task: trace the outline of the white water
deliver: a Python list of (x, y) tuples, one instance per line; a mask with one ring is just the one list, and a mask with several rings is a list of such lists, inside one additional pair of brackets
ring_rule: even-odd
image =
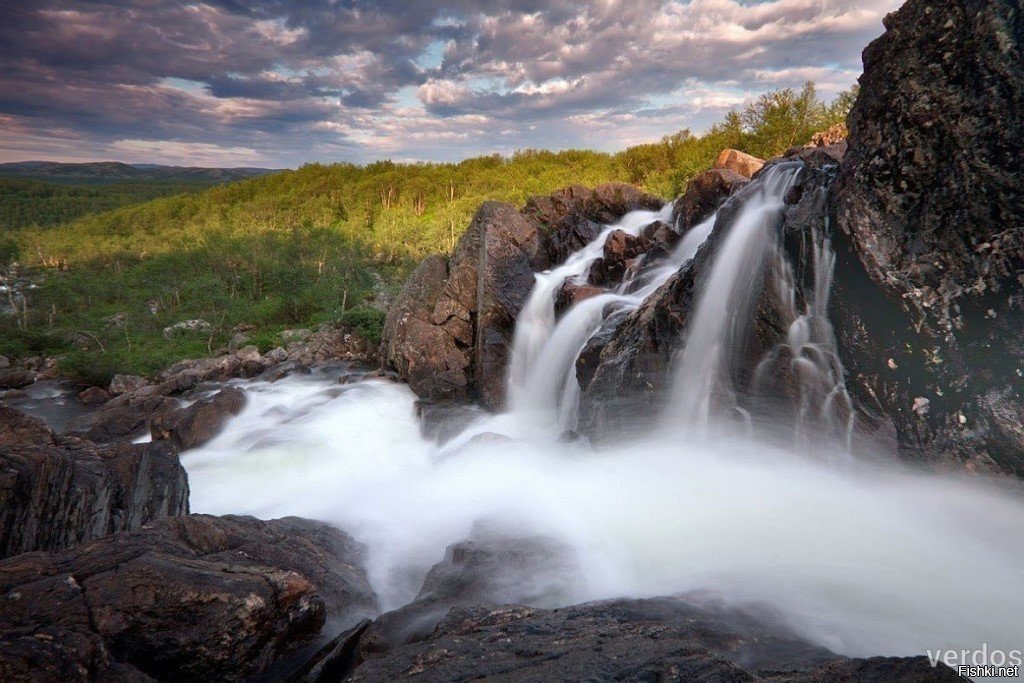
[(216, 440), (182, 458), (190, 477), (193, 512), (253, 514), (265, 518), (298, 515), (331, 521), (369, 545), (371, 581), (387, 609), (411, 600), (428, 568), (442, 557), (446, 545), (467, 539), (475, 522), (488, 521), (525, 534), (543, 534), (568, 544), (578, 554), (583, 576), (566, 602), (622, 596), (657, 596), (701, 589), (735, 603), (760, 602), (777, 607), (806, 637), (850, 655), (910, 654), (937, 647), (1020, 646), (1024, 609), (1020, 567), (1024, 566), (1024, 505), (1019, 497), (971, 482), (858, 465), (837, 468), (759, 443), (721, 438), (712, 443), (672, 430), (602, 451), (541, 438), (507, 443), (477, 442), (443, 455), (420, 435), (411, 392), (402, 385), (369, 382), (344, 387), (299, 376), (273, 383), (248, 384), (249, 404)]
[[(1024, 557), (1024, 502), (1019, 492), (1005, 492), (985, 483), (904, 472), (851, 459), (802, 457), (799, 450), (716, 432), (711, 439), (692, 426), (710, 418), (716, 387), (728, 373), (728, 345), (749, 304), (749, 287), (772, 254), (768, 229), (790, 179), (783, 176), (746, 206), (722, 242), (697, 310), (679, 371), (680, 418), (631, 442), (600, 449), (557, 441), (560, 430), (573, 423), (576, 400), (573, 362), (611, 306), (635, 307), (695, 254), (712, 229), (713, 219), (690, 231), (664, 266), (611, 292), (580, 303), (555, 324), (554, 296), (565, 277), (583, 278), (610, 230), (559, 268), (541, 275), (517, 326), (510, 390), (512, 412), (482, 419), (442, 448), (422, 437), (411, 392), (402, 385), (368, 382), (344, 386), (316, 377), (293, 377), (274, 383), (244, 383), (249, 399), (244, 411), (209, 445), (186, 454), (193, 512), (253, 514), (265, 518), (298, 515), (334, 522), (368, 546), (370, 579), (386, 610), (413, 599), (428, 569), (442, 557), (446, 546), (466, 539), (480, 522), (520, 535), (546, 535), (572, 548), (580, 569), (562, 603), (625, 596), (655, 596), (700, 591), (737, 604), (758, 603), (773, 606), (808, 638), (847, 655), (916, 654), (935, 648), (1019, 647), (1024, 627), (1024, 595), (1019, 588)], [(815, 345), (826, 349), (830, 330), (822, 327), (831, 275), (830, 252), (824, 239), (815, 253), (815, 292), (804, 313), (791, 304), (788, 347), (801, 353)], [(634, 213), (618, 228), (638, 231), (658, 215)], [(782, 298), (793, 297), (791, 275), (776, 278)], [(510, 441), (473, 439), (489, 431), (510, 436)], [(829, 379), (838, 386), (841, 367)]]

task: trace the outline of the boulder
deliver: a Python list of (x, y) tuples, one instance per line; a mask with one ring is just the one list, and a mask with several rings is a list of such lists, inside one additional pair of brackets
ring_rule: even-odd
[(27, 415), (16, 409), (0, 404), (0, 449), (13, 448), (25, 446), (43, 446), (55, 444), (55, 436), (49, 427), (40, 419)]
[(555, 311), (556, 317), (559, 317), (578, 303), (585, 300), (606, 292), (602, 287), (592, 285), (567, 282), (562, 285), (557, 294), (555, 302)]
[(506, 680), (579, 680), (774, 681), (906, 681), (964, 681), (943, 664), (933, 668), (926, 657), (900, 658), (847, 659), (800, 639), (771, 616), (713, 605), (705, 606), (668, 598), (603, 602), (551, 610), (519, 606), (482, 605), (452, 609), (425, 639), (374, 653), (351, 672), (348, 681), (501, 679)]
[(32, 371), (25, 369), (12, 369), (0, 371), (0, 390), (20, 389), (29, 385), (35, 381), (35, 375)]
[(94, 412), (85, 414), (71, 421), (68, 426), (68, 431), (83, 438), (100, 443), (123, 441), (130, 441), (149, 432), (151, 422), (160, 415), (177, 411), (180, 406), (178, 400), (156, 394), (157, 386), (146, 386), (151, 393), (143, 392), (139, 394), (123, 394), (106, 403)]
[(143, 377), (123, 374), (115, 374), (112, 379), (108, 388), (109, 392), (115, 396), (123, 394), (133, 393), (150, 385), (150, 381)]
[(253, 680), (267, 675), (278, 661), (317, 641), (327, 618), (350, 625), (378, 609), (362, 566), (362, 548), (344, 533), (320, 523), (293, 518), (265, 522), (251, 518), (197, 515), (161, 520), (136, 531), (112, 535), (60, 554), (28, 553), (0, 563), (0, 676), (5, 680), (37, 680), (67, 675), (60, 680)]
[(153, 441), (167, 441), (180, 451), (197, 447), (204, 444), (216, 436), (230, 418), (242, 411), (246, 400), (244, 392), (237, 388), (229, 387), (218, 392), (214, 396), (197, 401), (188, 407), (172, 412), (159, 414), (149, 423)]
[(633, 235), (621, 230), (615, 230), (607, 237), (603, 250), (603, 256), (594, 262), (590, 267), (589, 279), (592, 284), (606, 286), (614, 285), (621, 282), (626, 272), (634, 263), (636, 258), (650, 250), (653, 242), (642, 235)]
[(845, 141), (849, 135), (849, 131), (845, 121), (834, 124), (824, 131), (817, 132), (813, 135), (808, 143), (808, 146), (817, 147), (829, 147)]
[(84, 404), (88, 406), (96, 406), (104, 404), (112, 399), (112, 394), (103, 388), (93, 386), (81, 391), (78, 395), (79, 400)]
[(487, 409), (500, 409), (506, 396), (505, 381), (515, 319), (528, 297), (535, 280), (533, 273), (553, 267), (601, 233), (602, 223), (613, 222), (632, 209), (660, 209), (662, 202), (628, 185), (607, 184), (592, 190), (573, 185), (549, 196), (531, 198), (522, 212), (501, 202), (484, 202), (449, 258), (430, 257), (413, 273), (387, 315), (381, 347), (381, 364), (396, 371), (423, 400), (438, 401), (478, 399)]
[(4, 557), (34, 550), (59, 550), (115, 532), (137, 528), (157, 518), (183, 514), (188, 511), (188, 487), (186, 475), (173, 448), (166, 444), (122, 444), (100, 445), (74, 438), (57, 439), (40, 423), (30, 418), (16, 418), (15, 426), (0, 433), (0, 555)]
[(691, 228), (707, 218), (722, 205), (729, 196), (749, 182), (748, 178), (731, 170), (716, 168), (700, 174), (689, 182), (683, 195), (675, 203), (672, 216), (673, 224), (680, 234), (684, 234)]
[(724, 149), (719, 155), (714, 164), (713, 168), (729, 170), (748, 179), (752, 178), (764, 166), (765, 161), (756, 157), (734, 149)]
[[(929, 2), (912, 0), (886, 19), (887, 32), (865, 50), (860, 94), (849, 117), (848, 151), (831, 194), (837, 241), (837, 284), (850, 287), (864, 304), (859, 308), (839, 299), (836, 332), (857, 399), (873, 403), (893, 422), (900, 450), (909, 458), (957, 462), (971, 470), (995, 464), (1002, 470), (1024, 476), (1024, 457), (1011, 432), (997, 426), (1005, 422), (986, 397), (998, 395), (1010, 405), (1020, 405), (1024, 356), (1019, 330), (1024, 329), (1024, 165), (1024, 25), (1024, 16), (1015, 0)], [(912, 410), (915, 397), (930, 399), (925, 415)]]

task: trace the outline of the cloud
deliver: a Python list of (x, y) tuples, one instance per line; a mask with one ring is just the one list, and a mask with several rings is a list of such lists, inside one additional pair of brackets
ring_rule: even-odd
[(860, 50), (882, 30), (881, 19), (899, 0), (863, 0), (854, 6), (844, 0), (592, 0), (585, 2), (526, 0), (347, 0), (210, 0), (185, 4), (160, 0), (30, 0), (0, 5), (0, 159), (49, 158), (115, 158), (131, 161), (179, 161), (190, 154), (211, 164), (295, 165), (312, 160), (366, 161), (382, 157), (449, 159), (526, 147), (621, 147), (689, 127), (699, 131), (728, 109), (766, 90), (814, 80), (826, 96), (850, 86), (860, 71)]

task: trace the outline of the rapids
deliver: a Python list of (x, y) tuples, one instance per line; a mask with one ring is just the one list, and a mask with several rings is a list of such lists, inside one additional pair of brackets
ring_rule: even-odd
[[(635, 308), (696, 254), (715, 226), (714, 215), (686, 235), (669, 259), (555, 319), (554, 296), (566, 278), (583, 278), (613, 227), (637, 234), (646, 224), (670, 214), (630, 213), (561, 266), (541, 275), (518, 321), (510, 370), (509, 413), (478, 417), (460, 435), (442, 445), (424, 437), (415, 413), (415, 395), (404, 385), (373, 380), (341, 386), (332, 375), (293, 376), (277, 382), (237, 382), (248, 394), (247, 406), (215, 440), (182, 456), (190, 478), (192, 512), (310, 517), (334, 523), (367, 545), (369, 576), (385, 610), (413, 600), (428, 569), (442, 557), (446, 546), (466, 539), (481, 522), (511, 534), (551, 537), (572, 550), (577, 568), (568, 591), (546, 601), (561, 605), (609, 597), (684, 594), (773, 609), (810, 640), (852, 656), (921, 654), (927, 649), (981, 646), (1017, 648), (1023, 630), (1024, 498), (991, 482), (919, 473), (847, 453), (841, 442), (823, 441), (821, 447), (837, 457), (815, 457), (744, 430), (705, 428), (718, 418), (736, 336), (751, 306), (751, 283), (772, 264), (772, 227), (799, 167), (785, 166), (769, 172), (747, 197), (718, 248), (677, 363), (674, 393), (660, 428), (598, 447), (560, 441), (559, 434), (575, 425), (578, 394), (573, 370), (577, 355), (609, 313)], [(832, 267), (826, 234), (816, 241), (814, 297), (802, 312), (792, 307), (787, 347), (807, 376), (806, 405), (827, 395), (833, 404), (842, 390), (842, 366), (828, 353), (831, 334), (825, 314)], [(786, 295), (786, 269), (780, 267), (777, 284)]]

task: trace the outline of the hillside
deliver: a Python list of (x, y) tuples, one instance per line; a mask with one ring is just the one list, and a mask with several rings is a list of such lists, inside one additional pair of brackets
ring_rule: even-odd
[(232, 168), (183, 167), (152, 164), (130, 164), (114, 162), (66, 163), (44, 161), (0, 163), (0, 177), (29, 179), (60, 183), (117, 183), (129, 181), (144, 182), (191, 182), (213, 184), (249, 178), (271, 173), (274, 169), (244, 167)]
[[(236, 325), (253, 326), (269, 348), (281, 329), (343, 319), (361, 326), (372, 339), (379, 333), (382, 313), (364, 304), (394, 288), (415, 262), (426, 255), (450, 250), (484, 200), (499, 200), (521, 205), (528, 198), (574, 184), (591, 186), (610, 181), (628, 182), (667, 199), (678, 195), (692, 177), (710, 166), (721, 149), (731, 147), (762, 157), (778, 154), (844, 117), (853, 96), (846, 94), (828, 106), (819, 100), (811, 83), (801, 92), (781, 91), (767, 94), (700, 137), (685, 130), (654, 143), (636, 146), (614, 154), (586, 151), (522, 151), (510, 157), (487, 156), (456, 163), (314, 165), (80, 218), (52, 229), (23, 230), (0, 244), (0, 255), (35, 271), (37, 282), (17, 316), (0, 317), (3, 334), (0, 355), (62, 355), (64, 368), (84, 381), (102, 383), (114, 372), (152, 373), (180, 358), (202, 355), (227, 344)], [(202, 334), (164, 335), (165, 328), (193, 318), (209, 323)]]

